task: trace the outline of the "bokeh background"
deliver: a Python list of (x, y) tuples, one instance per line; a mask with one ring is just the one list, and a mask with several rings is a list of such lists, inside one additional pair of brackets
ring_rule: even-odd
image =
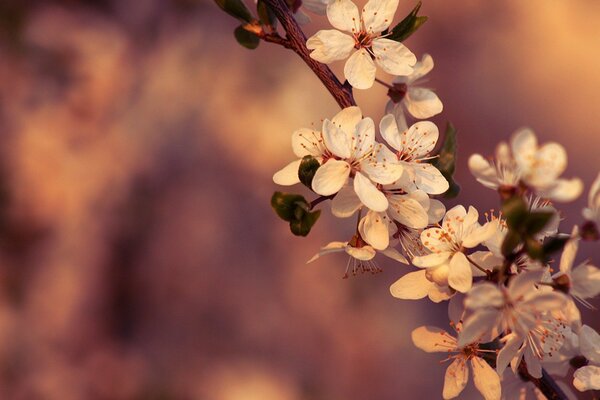
[[(445, 366), (412, 346), (409, 332), (423, 324), (447, 325), (445, 305), (394, 300), (388, 293), (389, 285), (413, 268), (382, 259), (383, 274), (342, 280), (346, 256), (333, 255), (306, 266), (305, 261), (330, 240), (345, 240), (353, 221), (337, 221), (325, 215), (308, 238), (293, 237), (269, 207), (273, 172), (291, 160), (290, 136), (293, 130), (334, 115), (338, 106), (296, 55), (267, 42), (252, 52), (239, 46), (231, 34), (237, 23), (208, 0), (1, 0), (0, 15), (0, 399), (160, 399), (243, 400), (439, 399)], [(434, 120), (442, 126), (449, 119), (459, 130), (458, 180), (464, 188), (459, 198), (447, 204), (474, 204), (481, 210), (497, 207), (496, 194), (476, 184), (466, 169), (466, 158), (475, 151), (490, 155), (498, 142), (523, 125), (532, 127), (543, 141), (561, 141), (570, 155), (567, 176), (581, 176), (588, 186), (600, 169), (600, 2), (592, 0), (550, 1), (425, 0), (421, 11), (431, 19), (407, 44), (418, 56), (428, 51), (437, 63), (429, 82), (444, 102), (444, 112)], [(365, 114), (380, 119), (386, 101), (384, 87), (355, 93)], [(564, 208), (563, 232), (579, 221), (586, 197)], [(592, 244), (583, 244), (579, 259), (598, 256)], [(305, 30), (310, 35), (327, 22), (318, 16)], [(397, 18), (409, 12), (414, 2), (401, 1)], [(599, 328), (598, 313), (587, 313), (588, 322)], [(478, 398), (470, 386), (464, 398)]]

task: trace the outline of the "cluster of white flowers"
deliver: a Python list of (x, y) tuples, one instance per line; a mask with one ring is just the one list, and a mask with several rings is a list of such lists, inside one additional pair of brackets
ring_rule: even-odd
[[(525, 215), (513, 217), (491, 212), (482, 219), (476, 207), (457, 205), (447, 211), (441, 201), (435, 198), (449, 190), (449, 182), (433, 163), (440, 131), (432, 121), (416, 121), (409, 127), (406, 118), (427, 119), (443, 111), (442, 103), (434, 91), (422, 86), (422, 77), (433, 69), (433, 59), (426, 53), (420, 62), (402, 43), (385, 38), (399, 0), (370, 0), (360, 12), (351, 0), (332, 0), (325, 3), (327, 18), (335, 30), (320, 30), (306, 41), (313, 59), (325, 63), (348, 58), (343, 71), (347, 80), (354, 88), (369, 89), (375, 80), (376, 66), (396, 77), (388, 87), (390, 100), (378, 125), (379, 139), (375, 122), (355, 106), (346, 108), (330, 119), (324, 119), (320, 130), (302, 128), (292, 134), (292, 149), (298, 158), (276, 173), (272, 178), (279, 185), (299, 184), (301, 164), (308, 155), (319, 164), (308, 186), (322, 199), (330, 199), (332, 215), (339, 218), (357, 217), (356, 228), (345, 241), (331, 242), (309, 261), (331, 252), (346, 252), (349, 256), (345, 275), (382, 271), (374, 261), (377, 252), (418, 269), (407, 273), (390, 287), (392, 296), (407, 300), (427, 298), (436, 303), (448, 302), (454, 336), (439, 328), (424, 326), (413, 330), (412, 338), (415, 345), (426, 352), (444, 352), (452, 362), (446, 371), (443, 393), (445, 399), (457, 397), (467, 385), (470, 365), (475, 386), (485, 399), (525, 398), (524, 392), (535, 388), (518, 377), (542, 378), (545, 372), (562, 378), (572, 369), (572, 385), (579, 391), (600, 390), (600, 335), (582, 322), (578, 306), (593, 308), (589, 300), (600, 294), (600, 269), (586, 261), (574, 267), (580, 239), (597, 238), (600, 221), (600, 174), (592, 185), (582, 227), (574, 227), (570, 235), (557, 233), (561, 218), (551, 202), (570, 202), (581, 196), (583, 185), (581, 179), (564, 179), (560, 177), (567, 167), (566, 150), (558, 143), (539, 145), (535, 134), (529, 129), (518, 130), (508, 143), (499, 143), (493, 162), (476, 153), (467, 160), (471, 172), (484, 187), (497, 190), (503, 203), (518, 200), (525, 208)], [(558, 243), (563, 255), (557, 263), (544, 255), (547, 245)], [(523, 228), (514, 228), (531, 216), (533, 222)]]

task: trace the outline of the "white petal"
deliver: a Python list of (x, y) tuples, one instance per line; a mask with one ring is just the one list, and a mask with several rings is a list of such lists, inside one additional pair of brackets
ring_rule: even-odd
[[(504, 258), (496, 255), (489, 251), (477, 251), (469, 255), (469, 258), (478, 265), (484, 269), (488, 271), (493, 271), (497, 267), (502, 265)], [(475, 267), (473, 270), (474, 276), (486, 276), (486, 274)]]
[(369, 179), (359, 172), (357, 172), (354, 178), (354, 189), (362, 203), (373, 211), (382, 212), (388, 208), (388, 201), (384, 194), (376, 188), (376, 187)]
[(600, 173), (599, 173), (594, 181), (591, 186), (589, 191), (588, 198), (588, 204), (591, 208), (597, 205), (600, 206), (599, 201), (600, 203)]
[(465, 293), (471, 289), (472, 283), (472, 273), (471, 266), (464, 253), (460, 252), (455, 253), (450, 262), (450, 267), (448, 281), (450, 286), (454, 289), (460, 292)]
[(399, 1), (397, 0), (369, 0), (362, 10), (362, 16), (364, 23), (364, 25), (368, 33), (379, 33), (389, 27), (394, 17)]
[(349, 32), (356, 32), (360, 26), (360, 18), (357, 6), (351, 0), (334, 0), (329, 3), (326, 11), (328, 19), (332, 26), (337, 29)]
[(323, 123), (323, 138), (327, 148), (335, 155), (341, 158), (347, 159), (351, 156), (353, 144), (352, 141), (352, 135), (349, 134), (335, 125), (331, 121), (326, 119)]
[(411, 336), (413, 342), (416, 347), (428, 353), (437, 352), (447, 352), (456, 348), (456, 339), (446, 331), (432, 326), (422, 326), (412, 331)]
[(590, 264), (582, 264), (574, 269), (571, 274), (571, 288), (570, 293), (573, 295), (583, 299), (589, 299), (597, 296), (600, 292), (600, 269)]
[(351, 256), (356, 259), (363, 261), (367, 261), (372, 259), (376, 256), (376, 251), (370, 246), (365, 246), (358, 248), (350, 246), (347, 246), (345, 250)]
[(539, 310), (558, 310), (567, 306), (568, 299), (563, 293), (557, 292), (546, 292), (539, 291), (533, 294), (533, 296), (526, 300), (521, 303), (522, 307), (527, 307), (532, 306)]
[(422, 256), (413, 257), (412, 262), (414, 266), (428, 268), (435, 267), (448, 262), (452, 254), (453, 253), (447, 252), (443, 252), (439, 253), (434, 253)]
[(313, 178), (312, 184), (312, 188), (316, 193), (324, 196), (328, 196), (338, 192), (344, 185), (348, 179), (350, 172), (350, 165), (344, 161), (331, 159), (318, 168)]
[(394, 114), (387, 114), (381, 119), (379, 127), (380, 128), (380, 132), (385, 141), (396, 150), (399, 150), (403, 148), (402, 141), (398, 128)]
[(443, 217), (446, 211), (444, 204), (440, 201), (435, 199), (430, 199), (430, 205), (428, 211), (429, 224), (434, 224), (440, 221)]
[(351, 137), (354, 135), (357, 126), (362, 119), (362, 112), (359, 107), (355, 106), (351, 106), (343, 109), (334, 116), (331, 120), (332, 123), (339, 128), (349, 136), (347, 137)]
[(569, 202), (574, 200), (580, 196), (583, 190), (583, 182), (578, 178), (574, 178), (569, 180), (565, 179), (558, 179), (553, 181), (552, 185), (545, 189), (538, 189), (537, 192), (540, 196), (559, 202)]
[(322, 63), (328, 64), (338, 60), (342, 60), (347, 58), (354, 47), (354, 39), (350, 36), (343, 33), (337, 30), (321, 30), (308, 39), (306, 45), (309, 50), (311, 50), (310, 57)]
[(321, 133), (307, 128), (302, 128), (295, 131), (292, 135), (292, 148), (294, 153), (297, 157), (301, 158), (307, 155), (311, 155), (315, 157), (321, 157), (323, 154), (324, 147)]
[(524, 272), (519, 274), (511, 279), (509, 283), (508, 288), (509, 295), (511, 299), (517, 299), (523, 296), (528, 293), (535, 293), (535, 289), (533, 285), (541, 281), (544, 274), (544, 270), (535, 270), (537, 271)]
[(576, 254), (579, 246), (578, 229), (576, 225), (571, 233), (571, 237), (564, 246), (559, 265), (559, 270), (564, 273), (569, 273), (573, 266)]
[(363, 47), (350, 56), (346, 62), (344, 68), (344, 73), (345, 77), (352, 86), (357, 89), (368, 89), (372, 87), (375, 79), (376, 69), (375, 65), (368, 52)]
[(499, 186), (499, 182), (496, 169), (490, 165), (488, 161), (479, 154), (474, 154), (469, 158), (468, 163), (469, 169), (476, 179), (479, 182), (486, 187), (492, 189), (497, 189)]
[(433, 284), (430, 288), (429, 293), (428, 291), (428, 296), (431, 301), (435, 303), (440, 303), (441, 301), (445, 301), (451, 298), (457, 293), (451, 289), (447, 286), (438, 286), (437, 284)]
[(511, 147), (515, 160), (520, 167), (526, 171), (530, 170), (530, 165), (533, 160), (535, 160), (535, 155), (537, 151), (537, 139), (533, 131), (527, 128), (523, 128), (515, 133), (511, 139)]
[(473, 370), (473, 378), (475, 386), (486, 400), (500, 400), (501, 396), (501, 387), (499, 375), (491, 368), (489, 364), (479, 357), (473, 357), (471, 360), (471, 366)]
[(382, 254), (394, 260), (408, 265), (409, 263), (407, 259), (399, 252), (394, 248), (393, 247), (389, 247), (382, 251)]
[(531, 346), (525, 346), (523, 352), (524, 360), (526, 364), (528, 373), (535, 378), (542, 378), (542, 369), (540, 361), (535, 355), (530, 347)]
[(458, 346), (463, 347), (472, 343), (480, 339), (482, 335), (493, 330), (497, 323), (500, 316), (499, 311), (492, 309), (483, 309), (477, 311), (467, 318), (464, 323), (458, 338)]
[(413, 72), (413, 67), (416, 62), (416, 57), (408, 48), (401, 43), (389, 39), (377, 38), (372, 41), (372, 50), (375, 56), (376, 63), (387, 73), (395, 75), (407, 75)]
[(429, 281), (425, 276), (426, 272), (425, 270), (420, 270), (418, 271), (408, 273), (391, 285), (390, 290), (392, 296), (401, 299), (414, 300), (424, 298), (428, 294), (430, 287), (435, 284)]
[(583, 325), (579, 333), (579, 341), (581, 353), (584, 356), (591, 362), (598, 364), (600, 364), (600, 335), (593, 329), (587, 325)]
[(331, 210), (334, 216), (341, 218), (346, 218), (352, 216), (362, 205), (359, 198), (356, 194), (352, 185), (344, 185), (331, 202)]
[(502, 375), (505, 369), (511, 362), (517, 354), (517, 353), (523, 342), (523, 338), (513, 333), (506, 335), (503, 339), (504, 345), (498, 354), (496, 364), (497, 371), (499, 375)]
[(472, 287), (465, 300), (465, 307), (472, 310), (489, 307), (500, 309), (505, 303), (503, 292), (498, 289), (497, 285), (487, 282), (480, 282)]
[[(448, 286), (449, 264), (445, 263), (440, 265), (426, 269), (426, 278), (434, 283), (438, 286)], [(431, 297), (431, 292), (429, 294)]]
[(403, 147), (405, 151), (411, 154), (413, 158), (421, 158), (429, 154), (434, 148), (439, 138), (439, 129), (432, 121), (419, 121), (412, 125), (403, 136)]
[(567, 165), (567, 156), (566, 151), (563, 146), (557, 143), (547, 143), (540, 147), (536, 155), (536, 163), (533, 171), (534, 173), (532, 177), (539, 182), (552, 182), (563, 173)]
[(378, 250), (383, 250), (387, 248), (389, 244), (389, 238), (390, 234), (388, 229), (389, 221), (385, 213), (381, 213), (369, 211), (366, 216), (361, 219), (358, 227), (361, 237), (374, 248)]
[(465, 359), (461, 357), (454, 360), (447, 369), (445, 375), (443, 391), (443, 399), (451, 399), (457, 397), (463, 390), (468, 380), (468, 370)]
[(429, 54), (425, 53), (420, 61), (417, 62), (413, 68), (413, 73), (408, 77), (407, 81), (405, 77), (399, 77), (394, 80), (394, 83), (411, 83), (415, 82), (420, 78), (427, 74), (432, 70), (434, 66), (434, 62), (432, 58)]
[(448, 239), (448, 233), (441, 229), (436, 227), (425, 230), (421, 232), (420, 238), (424, 246), (428, 249), (434, 252), (442, 251), (443, 252), (450, 252), (453, 248), (453, 244)]
[(430, 194), (441, 194), (447, 191), (449, 187), (449, 183), (446, 179), (436, 167), (429, 163), (424, 162), (416, 165), (414, 169), (416, 179), (415, 183), (418, 188)]
[(407, 92), (405, 99), (404, 99), (407, 110), (414, 118), (423, 119), (430, 118), (442, 112), (443, 110), (443, 105), (436, 93), (429, 89), (416, 87), (411, 87)]
[(293, 15), (294, 19), (301, 25), (305, 25), (311, 22), (311, 18), (305, 13), (304, 13), (302, 9), (298, 9)]
[(347, 243), (343, 242), (331, 242), (325, 246), (320, 249), (320, 251), (309, 260), (308, 259), (307, 263), (310, 263), (314, 261), (319, 258), (319, 257), (329, 253), (336, 252), (340, 252), (345, 251), (345, 246), (346, 248)]
[(380, 144), (376, 144), (375, 149), (372, 155), (362, 161), (360, 165), (361, 170), (368, 175), (371, 180), (377, 183), (384, 184), (392, 184), (400, 179), (403, 173), (404, 168), (401, 164), (396, 162), (396, 156), (387, 147)]
[(367, 117), (363, 119), (357, 124), (355, 132), (353, 136), (354, 138), (353, 145), (353, 153), (355, 158), (361, 158), (370, 152), (374, 151), (375, 137), (375, 128), (374, 123), (372, 119)]
[(329, 2), (328, 0), (303, 0), (302, 3), (302, 7), (303, 7), (312, 12), (319, 15), (326, 15), (326, 12), (327, 6)]
[(280, 170), (273, 175), (273, 180), (275, 184), (287, 186), (296, 184), (300, 182), (298, 175), (298, 172), (301, 160), (297, 160), (290, 163), (285, 167)]
[(582, 367), (575, 371), (574, 376), (573, 385), (576, 389), (580, 391), (595, 390), (600, 390), (600, 366), (594, 366), (591, 365)]
[(472, 248), (485, 241), (489, 240), (500, 228), (498, 220), (492, 220), (480, 227), (475, 229), (464, 238), (462, 242), (463, 247)]
[(388, 212), (391, 217), (406, 226), (417, 229), (425, 228), (428, 224), (429, 219), (427, 212), (419, 202), (404, 195), (393, 195), (388, 198), (389, 205)]

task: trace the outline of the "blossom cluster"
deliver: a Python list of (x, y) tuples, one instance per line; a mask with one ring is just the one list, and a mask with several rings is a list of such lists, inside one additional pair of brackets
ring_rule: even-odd
[[(377, 81), (388, 87), (389, 100), (383, 117), (377, 123), (354, 105), (343, 109), (316, 129), (302, 128), (292, 134), (292, 149), (297, 158), (273, 175), (274, 183), (287, 186), (303, 183), (319, 196), (315, 202), (303, 205), (302, 215), (324, 200), (329, 200), (333, 216), (340, 218), (356, 217), (356, 229), (343, 240), (328, 243), (309, 262), (331, 252), (346, 252), (349, 257), (344, 277), (362, 272), (381, 272), (374, 259), (378, 253), (415, 268), (390, 286), (392, 296), (405, 300), (429, 299), (435, 303), (447, 302), (452, 334), (438, 327), (422, 326), (411, 332), (414, 345), (427, 352), (444, 352), (449, 363), (444, 379), (443, 398), (457, 398), (466, 386), (472, 371), (474, 385), (485, 399), (524, 398), (534, 387), (530, 381), (549, 375), (561, 379), (572, 373), (571, 385), (560, 388), (572, 398), (572, 388), (579, 391), (600, 390), (600, 335), (582, 321), (580, 307), (593, 308), (589, 300), (600, 294), (600, 270), (589, 261), (575, 262), (580, 241), (598, 240), (600, 220), (600, 173), (591, 187), (587, 205), (581, 214), (586, 221), (569, 229), (569, 233), (559, 233), (561, 217), (554, 204), (577, 200), (583, 192), (583, 182), (577, 178), (562, 178), (568, 164), (564, 146), (553, 142), (540, 145), (533, 131), (524, 127), (513, 134), (509, 142), (500, 142), (492, 159), (475, 153), (468, 158), (468, 167), (479, 184), (498, 193), (502, 212), (479, 212), (474, 205), (457, 205), (447, 210), (440, 198), (450, 187), (448, 175), (437, 165), (439, 130), (435, 123), (427, 120), (443, 111), (443, 104), (433, 90), (423, 87), (423, 77), (434, 68), (432, 56), (425, 54), (420, 61), (400, 42), (387, 38), (398, 0), (370, 0), (361, 10), (350, 0), (332, 0), (326, 3), (325, 12), (334, 29), (317, 31), (306, 43), (313, 59), (326, 64), (345, 59), (344, 76), (352, 88), (368, 89)], [(394, 77), (390, 85), (376, 79), (377, 67)], [(315, 168), (305, 171), (307, 161)], [(552, 254), (562, 252), (558, 260)], [(545, 396), (536, 389), (538, 398)]]

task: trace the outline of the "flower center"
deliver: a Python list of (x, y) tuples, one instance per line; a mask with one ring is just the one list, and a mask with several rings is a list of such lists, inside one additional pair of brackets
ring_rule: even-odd
[(360, 31), (354, 34), (355, 43), (355, 47), (356, 49), (365, 48), (370, 48), (372, 44), (372, 37), (370, 34), (363, 30)]

